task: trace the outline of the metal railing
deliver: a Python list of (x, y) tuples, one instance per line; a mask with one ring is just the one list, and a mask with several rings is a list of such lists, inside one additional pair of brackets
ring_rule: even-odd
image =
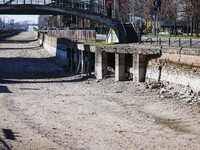
[(85, 11), (98, 14), (109, 17), (116, 20), (121, 21), (121, 18), (118, 11), (112, 10), (111, 9), (111, 14), (109, 13), (110, 11), (106, 6), (101, 5), (97, 3), (81, 2), (74, 2), (70, 0), (0, 0), (0, 8), (1, 6), (10, 5), (43, 5), (55, 7), (61, 7), (70, 9), (77, 9), (83, 11)]
[(149, 37), (143, 37), (142, 40), (143, 42), (140, 44), (144, 44), (159, 45), (173, 46), (182, 47), (200, 47), (200, 39), (196, 38), (198, 39), (193, 38), (195, 39), (187, 38), (157, 38), (159, 39), (155, 38), (151, 38), (153, 37), (147, 38)]

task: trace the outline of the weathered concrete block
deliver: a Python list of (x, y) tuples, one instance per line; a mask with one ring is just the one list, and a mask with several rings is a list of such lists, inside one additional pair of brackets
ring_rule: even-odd
[(103, 78), (107, 73), (107, 53), (105, 52), (98, 51), (96, 52), (95, 53), (95, 74), (97, 79), (103, 79)]
[(120, 54), (116, 53), (115, 56), (115, 81), (121, 81), (125, 80), (125, 54)]
[(147, 56), (142, 54), (133, 54), (133, 81), (136, 82), (145, 82), (146, 77), (147, 61)]

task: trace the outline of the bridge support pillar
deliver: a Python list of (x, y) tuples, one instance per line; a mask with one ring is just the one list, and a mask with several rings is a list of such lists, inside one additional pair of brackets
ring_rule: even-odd
[(95, 75), (97, 79), (103, 79), (103, 78), (107, 73), (107, 53), (105, 52), (98, 51), (96, 52), (95, 53)]
[(132, 69), (133, 73), (133, 81), (136, 82), (145, 82), (146, 75), (147, 61), (147, 56), (146, 56), (142, 54), (133, 54), (133, 71)]
[(85, 63), (86, 65), (85, 60), (85, 51), (81, 51), (81, 74), (85, 74), (86, 72), (86, 66)]
[(87, 57), (88, 58), (87, 61), (87, 75), (90, 76), (91, 76), (91, 53), (89, 49)]
[(115, 57), (115, 81), (121, 81), (125, 80), (125, 54), (117, 54), (116, 52)]

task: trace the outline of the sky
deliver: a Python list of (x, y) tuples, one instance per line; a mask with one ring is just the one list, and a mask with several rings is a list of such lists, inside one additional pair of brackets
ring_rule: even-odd
[[(38, 15), (4, 15), (3, 16), (5, 16), (5, 19), (6, 21), (10, 19), (14, 19), (16, 23), (17, 22), (28, 20), (34, 21), (33, 22), (33, 23), (37, 23), (38, 21)], [(2, 16), (1, 14), (1, 18)]]

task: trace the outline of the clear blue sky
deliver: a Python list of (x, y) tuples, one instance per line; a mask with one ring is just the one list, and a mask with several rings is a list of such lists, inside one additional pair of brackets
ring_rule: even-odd
[(2, 15), (7, 17), (5, 17), (7, 21), (9, 19), (14, 19), (15, 21), (16, 22), (28, 20), (34, 21), (34, 23), (37, 23), (38, 21), (38, 15)]

